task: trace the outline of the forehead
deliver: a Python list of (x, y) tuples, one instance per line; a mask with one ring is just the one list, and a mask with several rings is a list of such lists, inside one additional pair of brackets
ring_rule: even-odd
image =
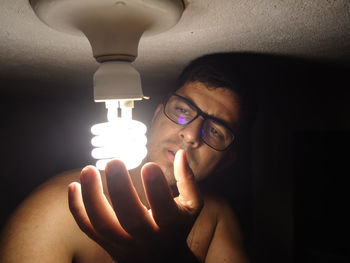
[(214, 116), (224, 121), (233, 129), (235, 125), (238, 121), (239, 115), (239, 109), (238, 96), (231, 90), (224, 88), (211, 88), (204, 84), (200, 82), (189, 82), (182, 87), (176, 91), (176, 93), (190, 100), (199, 108), (204, 112), (209, 115)]

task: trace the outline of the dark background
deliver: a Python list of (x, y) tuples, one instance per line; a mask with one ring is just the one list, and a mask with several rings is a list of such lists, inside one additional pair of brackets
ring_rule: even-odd
[[(240, 74), (244, 75), (248, 83), (256, 88), (258, 108), (257, 117), (251, 138), (240, 158), (240, 165), (236, 174), (224, 180), (223, 193), (230, 197), (243, 229), (248, 250), (253, 262), (349, 262), (349, 233), (347, 224), (350, 218), (347, 214), (348, 202), (346, 178), (350, 175), (348, 165), (350, 128), (349, 83), (348, 85), (349, 65), (328, 61), (250, 54), (237, 54), (237, 62), (240, 66)], [(95, 123), (105, 121), (105, 112), (104, 105), (94, 103), (92, 96), (92, 76), (88, 76), (91, 80), (91, 86), (86, 86), (86, 92), (72, 96), (58, 96), (39, 90), (20, 88), (30, 84), (35, 86), (32, 80), (0, 79), (1, 91), (1, 184), (0, 188), (1, 200), (1, 215), (0, 220), (1, 226), (16, 206), (38, 185), (58, 173), (83, 166), (93, 162), (90, 156), (90, 127)], [(154, 95), (146, 93), (152, 100), (137, 103), (134, 113), (135, 118), (148, 122), (162, 94)]]

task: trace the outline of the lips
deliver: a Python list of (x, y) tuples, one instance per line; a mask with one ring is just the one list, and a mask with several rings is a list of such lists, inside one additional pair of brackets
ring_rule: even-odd
[(174, 161), (175, 155), (177, 151), (178, 150), (172, 149), (166, 149), (165, 152), (167, 158), (172, 164)]

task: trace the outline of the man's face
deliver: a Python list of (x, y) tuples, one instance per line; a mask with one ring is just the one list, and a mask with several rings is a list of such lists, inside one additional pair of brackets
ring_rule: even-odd
[[(176, 151), (182, 148), (186, 151), (187, 160), (197, 180), (201, 180), (217, 170), (230, 160), (233, 154), (230, 150), (224, 151), (217, 151), (210, 147), (202, 141), (200, 133), (203, 118), (199, 117), (190, 123), (184, 126), (175, 123), (170, 120), (164, 115), (163, 110), (164, 105), (160, 104), (156, 110), (153, 119), (150, 135), (148, 141), (148, 160), (157, 163), (163, 171), (170, 185), (174, 185), (176, 183), (173, 172), (173, 162)], [(209, 89), (202, 82), (189, 82), (175, 92), (177, 94), (188, 99), (205, 113), (223, 120), (232, 130), (239, 117), (239, 112), (238, 99), (234, 92), (230, 90), (221, 88)]]

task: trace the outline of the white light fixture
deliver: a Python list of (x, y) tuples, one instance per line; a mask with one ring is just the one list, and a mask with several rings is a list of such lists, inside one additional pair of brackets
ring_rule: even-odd
[[(145, 125), (132, 119), (132, 110), (135, 100), (140, 100), (144, 97), (142, 92), (140, 75), (131, 63), (136, 59), (139, 41), (142, 36), (150, 36), (167, 30), (178, 22), (184, 10), (184, 4), (182, 0), (126, 0), (122, 1), (100, 0), (30, 0), (31, 5), (39, 18), (45, 23), (56, 30), (76, 35), (85, 35), (91, 44), (93, 55), (101, 65), (94, 75), (94, 101), (99, 102), (105, 102), (108, 112), (108, 122), (92, 126), (92, 133), (97, 136), (92, 139), (93, 146), (97, 147), (92, 152), (93, 157), (101, 160), (97, 162), (98, 169), (103, 170), (107, 161), (113, 158), (118, 158), (124, 161), (128, 169), (136, 168), (147, 154), (145, 133), (147, 129)], [(118, 116), (118, 108), (121, 112), (121, 116)]]

